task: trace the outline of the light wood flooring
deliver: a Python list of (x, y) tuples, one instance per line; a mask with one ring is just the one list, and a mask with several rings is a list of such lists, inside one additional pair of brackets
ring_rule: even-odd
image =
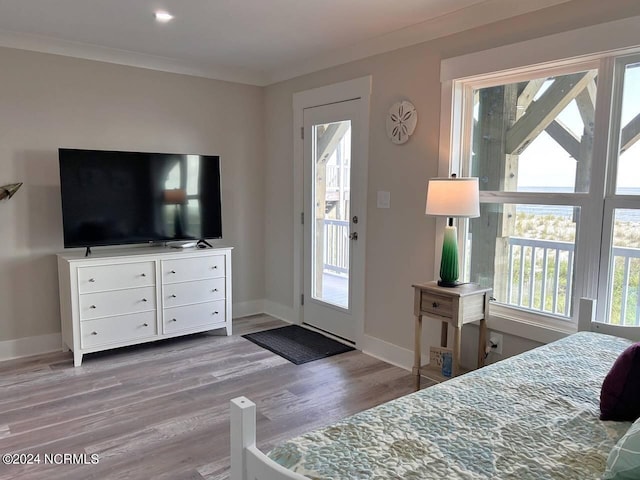
[[(346, 353), (298, 366), (244, 339), (240, 335), (286, 324), (267, 316), (259, 315), (234, 321), (234, 335), (230, 337), (202, 334), (85, 356), (82, 367), (74, 368), (71, 353), (55, 353), (0, 363), (0, 453), (51, 454), (61, 453), (98, 455), (99, 463), (92, 465), (46, 465), (10, 466), (0, 464), (0, 479), (227, 479), (229, 465), (229, 399), (244, 394), (258, 405), (257, 425), (258, 447), (266, 451), (279, 442), (413, 391), (414, 379), (408, 372), (356, 351)], [(423, 378), (422, 388), (433, 383)]]

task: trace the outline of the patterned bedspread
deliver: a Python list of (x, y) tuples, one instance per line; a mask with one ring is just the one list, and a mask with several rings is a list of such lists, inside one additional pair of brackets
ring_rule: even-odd
[(288, 468), (314, 479), (536, 479), (598, 479), (604, 471), (608, 453), (631, 425), (626, 422), (603, 422), (598, 419), (600, 387), (606, 374), (617, 357), (631, 342), (627, 340), (595, 333), (581, 332), (561, 340), (360, 413), (325, 428), (302, 435), (273, 449), (267, 456)]

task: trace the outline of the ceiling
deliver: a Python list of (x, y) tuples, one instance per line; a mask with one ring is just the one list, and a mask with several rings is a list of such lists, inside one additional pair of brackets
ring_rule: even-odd
[[(0, 46), (4, 46), (65, 55), (259, 85), (265, 85), (374, 54), (392, 50), (567, 1), (561, 0), (342, 0), (61, 0), (0, 0)], [(176, 18), (165, 24), (156, 23), (153, 13), (158, 10), (166, 10)]]

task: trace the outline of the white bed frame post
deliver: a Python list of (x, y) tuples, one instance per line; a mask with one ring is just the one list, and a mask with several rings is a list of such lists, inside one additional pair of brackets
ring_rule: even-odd
[(309, 480), (307, 477), (286, 469), (269, 458), (256, 448), (256, 405), (245, 397), (238, 397), (230, 400), (230, 439), (231, 449), (230, 480)]
[(256, 434), (256, 408), (255, 403), (243, 396), (231, 399), (230, 415), (231, 427), (230, 436), (231, 450), (230, 454), (231, 460), (230, 480), (243, 480), (248, 478), (246, 470), (247, 461), (246, 456), (247, 448), (255, 446)]
[(588, 298), (580, 298), (579, 302), (578, 323), (578, 331), (590, 331), (592, 328), (592, 322), (595, 322), (596, 306), (596, 300)]

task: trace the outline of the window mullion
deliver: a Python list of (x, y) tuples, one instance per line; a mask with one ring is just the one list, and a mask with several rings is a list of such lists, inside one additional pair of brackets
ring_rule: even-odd
[(582, 193), (556, 193), (550, 192), (546, 193), (530, 192), (507, 192), (481, 191), (479, 199), (481, 203), (494, 203), (499, 204), (508, 203), (531, 204), (559, 205), (576, 206), (587, 206), (589, 203), (590, 195)]
[[(615, 180), (618, 142), (616, 136), (620, 132), (619, 117), (622, 100), (622, 77), (615, 58), (609, 57), (601, 60), (596, 106), (594, 145), (594, 160), (593, 165), (591, 187), (592, 208), (593, 214), (585, 218), (584, 238), (581, 244), (581, 250), (584, 250), (584, 268), (577, 272), (584, 277), (582, 292), (575, 300), (579, 300), (580, 296), (600, 299), (596, 306), (596, 321), (606, 322), (608, 310), (608, 279), (611, 268), (611, 247), (614, 209), (610, 202), (604, 201), (607, 192), (615, 191)], [(597, 258), (600, 264), (595, 265)]]

